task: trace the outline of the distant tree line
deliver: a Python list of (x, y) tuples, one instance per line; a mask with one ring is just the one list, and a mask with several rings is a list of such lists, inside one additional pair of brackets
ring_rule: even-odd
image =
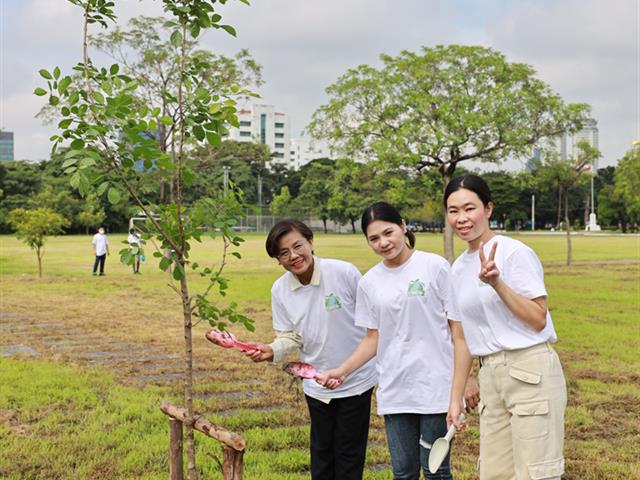
[[(442, 229), (442, 176), (434, 170), (426, 170), (421, 173), (402, 167), (381, 168), (379, 162), (358, 162), (348, 159), (317, 159), (296, 170), (272, 160), (267, 146), (228, 140), (218, 148), (205, 147), (191, 152), (190, 161), (195, 175), (192, 183), (184, 188), (184, 200), (191, 204), (201, 198), (212, 196), (223, 189), (224, 175), (223, 165), (228, 167), (230, 187), (241, 190), (248, 205), (258, 207), (258, 178), (262, 184), (262, 206), (265, 212), (280, 216), (307, 216), (348, 225), (356, 232), (360, 214), (365, 206), (374, 201), (385, 200), (397, 205), (416, 229)], [(61, 215), (66, 220), (65, 233), (86, 233), (102, 223), (110, 231), (125, 231), (129, 218), (138, 212), (132, 203), (123, 202), (112, 204), (105, 193), (81, 198), (61, 172), (64, 153), (62, 149), (49, 160), (38, 163), (18, 161), (0, 163), (0, 232), (7, 233), (15, 230), (10, 221), (10, 212), (19, 208), (27, 210), (46, 207)], [(563, 176), (556, 162), (545, 162), (535, 166), (533, 171), (511, 172), (500, 170), (482, 173), (492, 189), (495, 205), (493, 220), (505, 230), (531, 229), (531, 199), (534, 194), (536, 229), (560, 228), (564, 220), (562, 189)], [(598, 222), (602, 228), (626, 231), (637, 228), (640, 218), (640, 147), (634, 147), (614, 166), (598, 169), (594, 178), (594, 189)], [(566, 197), (571, 226), (582, 230), (588, 221), (590, 210), (590, 173), (582, 172)], [(158, 185), (151, 174), (139, 188), (151, 203), (160, 203)], [(565, 161), (565, 168), (574, 166)], [(458, 174), (466, 171), (459, 166)]]

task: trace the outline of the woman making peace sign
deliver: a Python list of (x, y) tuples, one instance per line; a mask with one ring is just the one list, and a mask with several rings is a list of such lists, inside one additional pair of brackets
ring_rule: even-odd
[[(547, 294), (544, 283), (542, 266), (535, 253), (520, 241), (494, 234), (489, 226), (493, 205), (487, 184), (477, 175), (463, 175), (451, 180), (445, 191), (444, 200), (448, 222), (459, 237), (469, 243), (467, 250), (461, 254), (452, 266), (453, 282), (465, 336), (471, 355), (479, 357), (481, 367), (478, 376), (480, 388), (480, 480), (560, 479), (564, 470), (563, 447), (566, 394), (565, 380), (558, 357), (551, 345), (557, 338), (546, 303)], [(471, 406), (475, 403), (472, 398), (467, 398)], [(455, 418), (457, 411), (449, 411)]]

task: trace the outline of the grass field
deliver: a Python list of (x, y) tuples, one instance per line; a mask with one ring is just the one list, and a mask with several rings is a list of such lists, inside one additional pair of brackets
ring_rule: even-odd
[[(35, 255), (13, 237), (0, 237), (0, 354), (19, 344), (26, 355), (0, 356), (0, 479), (166, 479), (167, 418), (157, 409), (163, 398), (181, 404), (179, 378), (182, 337), (179, 298), (167, 287), (168, 277), (149, 259), (138, 277), (116, 260), (124, 236), (112, 235), (105, 277), (91, 277), (92, 258), (89, 236), (50, 238), (44, 259), (44, 279), (38, 279)], [(569, 394), (566, 429), (566, 480), (640, 479), (640, 240), (637, 236), (573, 238), (575, 266), (564, 267), (565, 239), (561, 236), (520, 236), (539, 253), (545, 267), (550, 306), (560, 340), (557, 345), (568, 382)], [(249, 479), (308, 479), (308, 418), (301, 392), (276, 365), (255, 365), (236, 353), (210, 347), (203, 336), (206, 325), (195, 326), (196, 409), (211, 420), (246, 437), (245, 477)], [(253, 234), (240, 249), (244, 259), (231, 261), (227, 272), (232, 281), (228, 300), (236, 300), (257, 325), (255, 334), (233, 331), (247, 340), (270, 340), (269, 288), (282, 271), (264, 252), (264, 236)], [(347, 259), (364, 271), (377, 262), (360, 235), (318, 235), (314, 246), (317, 255)], [(470, 428), (458, 437), (452, 459), (457, 480), (474, 479), (477, 450), (477, 416), (471, 415)], [(365, 479), (390, 479), (389, 462), (381, 419), (373, 416)], [(205, 478), (222, 478), (211, 453), (220, 457), (220, 447), (214, 441), (198, 436), (199, 466)], [(211, 240), (193, 248), (193, 259), (201, 264), (216, 257), (220, 247)], [(416, 247), (441, 253), (443, 243), (439, 235), (420, 234)], [(204, 283), (193, 276), (192, 292)]]

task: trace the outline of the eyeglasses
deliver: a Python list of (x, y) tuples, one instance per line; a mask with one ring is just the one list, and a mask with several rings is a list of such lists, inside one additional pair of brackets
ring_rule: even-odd
[(291, 258), (292, 254), (299, 255), (303, 251), (305, 244), (303, 243), (297, 243), (290, 249), (283, 250), (277, 255), (277, 259), (281, 261), (287, 261)]

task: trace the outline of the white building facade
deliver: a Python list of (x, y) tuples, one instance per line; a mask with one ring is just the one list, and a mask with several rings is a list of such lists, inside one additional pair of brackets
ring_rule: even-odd
[(231, 128), (229, 134), (228, 138), (240, 142), (253, 142), (267, 145), (270, 149), (272, 153), (273, 161), (278, 161), (288, 165), (291, 161), (290, 156), (290, 125), (288, 116), (284, 113), (276, 112), (274, 106), (270, 105), (257, 105), (252, 105), (250, 109), (241, 109), (237, 114), (239, 121), (239, 128)]
[(290, 146), (290, 152), (291, 166), (297, 170), (315, 159), (329, 157), (326, 148), (323, 148), (318, 142), (313, 142), (307, 138), (303, 137), (296, 137), (291, 139)]

